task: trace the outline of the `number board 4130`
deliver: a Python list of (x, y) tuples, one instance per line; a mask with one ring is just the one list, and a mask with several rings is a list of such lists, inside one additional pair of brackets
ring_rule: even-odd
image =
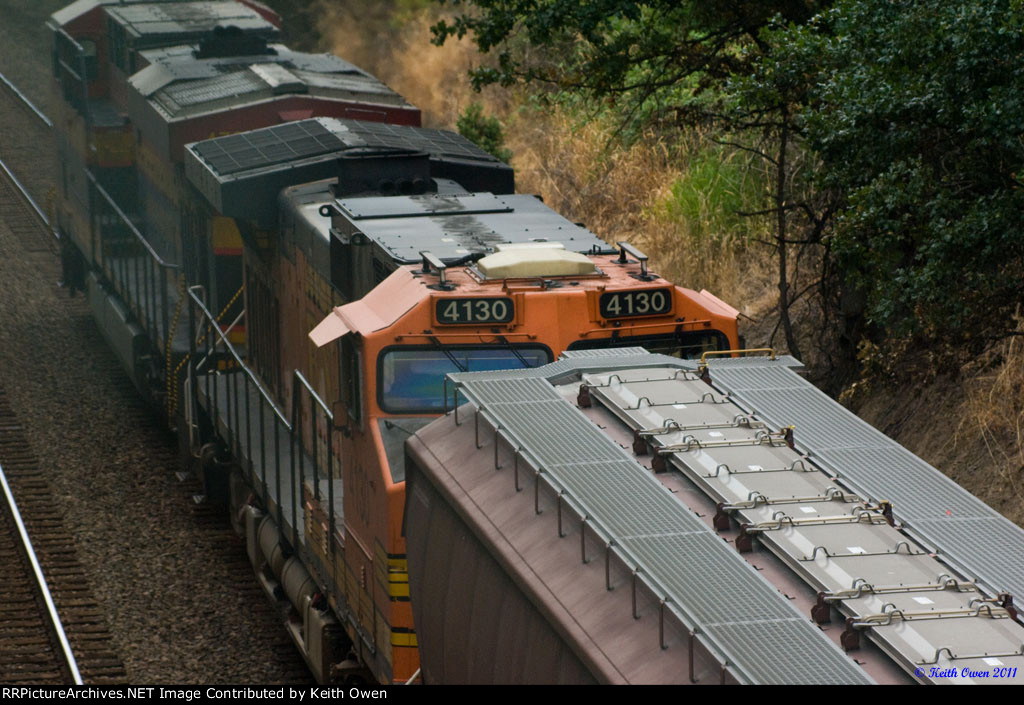
[(605, 292), (599, 297), (599, 313), (602, 318), (608, 319), (669, 314), (672, 310), (673, 299), (671, 289), (667, 288), (650, 289), (627, 291)]
[(515, 318), (515, 308), (512, 298), (506, 297), (475, 297), (471, 298), (441, 298), (435, 300), (435, 317), (438, 324), (443, 325), (470, 325), (511, 323)]

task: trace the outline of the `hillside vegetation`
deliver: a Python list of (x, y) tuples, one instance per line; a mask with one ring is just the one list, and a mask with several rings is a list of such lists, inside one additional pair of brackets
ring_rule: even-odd
[(729, 2), (516, 0), (434, 3), (423, 0), (281, 0), (293, 39), (333, 51), (370, 70), (424, 109), (427, 124), (452, 129), (469, 118), (492, 148), (510, 150), (519, 191), (540, 193), (548, 204), (610, 241), (628, 240), (650, 253), (655, 271), (688, 287), (710, 289), (742, 310), (747, 342), (793, 352), (807, 362), (817, 383), (1016, 521), (1024, 521), (1024, 461), (1020, 446), (1024, 405), (1020, 304), (1024, 290), (1024, 240), (1019, 233), (1024, 194), (1018, 176), (1024, 156), (1024, 19), (1020, 2), (966, 0), (879, 4), (870, 0)]

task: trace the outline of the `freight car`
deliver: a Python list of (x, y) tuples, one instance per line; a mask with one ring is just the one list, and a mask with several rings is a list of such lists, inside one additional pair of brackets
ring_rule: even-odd
[(736, 311), (710, 294), (677, 287), (648, 271), (646, 257), (624, 242), (614, 248), (529, 196), (514, 195), (511, 169), (455, 134), (418, 128), (419, 112), (371, 76), (335, 57), (298, 54), (276, 43), (277, 19), (255, 3), (120, 2), (81, 0), (53, 16), (55, 78), (63, 99), (58, 125), (62, 166), (57, 225), (64, 240), (65, 282), (87, 290), (96, 318), (135, 383), (156, 402), (179, 432), (185, 461), (200, 472), (208, 499), (228, 503), (262, 582), (273, 598), (290, 602), (289, 631), (320, 681), (359, 677), (389, 682), (408, 680), (418, 669), (417, 641), (408, 593), (401, 521), (404, 502), (403, 439), (444, 411), (442, 388), (445, 371), (535, 367), (564, 351), (644, 344), (683, 358), (737, 345)]
[(469, 400), (455, 412), (420, 429), (406, 443), (406, 526), (410, 590), (425, 682), (728, 683), (1024, 683), (1024, 630), (1012, 597), (1024, 590), (1020, 553), (1024, 531), (821, 393), (796, 373), (800, 364), (791, 357), (712, 359), (697, 363), (632, 349), (566, 354), (554, 364), (526, 371), (449, 373), (449, 393)]

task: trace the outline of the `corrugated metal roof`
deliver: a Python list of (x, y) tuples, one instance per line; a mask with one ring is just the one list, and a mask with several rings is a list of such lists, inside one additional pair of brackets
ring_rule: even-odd
[[(604, 387), (591, 389), (597, 399), (618, 395), (611, 407), (631, 428), (656, 430), (651, 442), (662, 447), (671, 461), (715, 500), (735, 505), (746, 523), (763, 514), (770, 525), (800, 504), (792, 530), (759, 534), (766, 546), (791, 557), (798, 573), (819, 589), (846, 589), (854, 575), (883, 590), (893, 582), (896, 595), (870, 595), (848, 602), (853, 614), (884, 617), (893, 600), (908, 623), (878, 621), (872, 632), (909, 666), (950, 662), (982, 668), (1020, 659), (1019, 627), (1000, 611), (983, 613), (958, 603), (973, 598), (969, 585), (944, 593), (943, 575), (952, 567), (990, 592), (1020, 593), (1024, 585), (1024, 564), (1018, 559), (1024, 532), (938, 471), (837, 404), (792, 371), (800, 364), (790, 357), (773, 361), (762, 358), (710, 360), (714, 386), (729, 393), (729, 399), (772, 427), (796, 426), (797, 452), (745, 440), (741, 436), (756, 438), (757, 428), (724, 429), (716, 412), (700, 403), (672, 403), (687, 392), (670, 369), (693, 368), (693, 363), (630, 350), (570, 353), (548, 367), (510, 372), (449, 375), (504, 433), (520, 427), (522, 435), (511, 442), (545, 465), (550, 429), (563, 421), (547, 418), (549, 402), (537, 402), (535, 390), (519, 401), (514, 390), (494, 384), (538, 384), (542, 379), (575, 384), (582, 372), (604, 373), (602, 377), (582, 377)], [(554, 477), (589, 486), (577, 491), (595, 493), (583, 502), (586, 511), (613, 515), (611, 522), (620, 533), (635, 527), (615, 524), (616, 507), (622, 503), (628, 515), (658, 516), (657, 510), (638, 505), (635, 493), (607, 480), (612, 474), (598, 467), (611, 461), (591, 459), (593, 442), (573, 426), (574, 452), (548, 458)], [(796, 622), (767, 620), (763, 624), (722, 625), (716, 632), (724, 642), (750, 654), (770, 643), (772, 656), (790, 647), (786, 633)], [(829, 472), (840, 478), (857, 507), (877, 506), (879, 499), (893, 502), (899, 529), (920, 542), (908, 544), (885, 522), (841, 520), (846, 505), (824, 491), (835, 483)], [(708, 585), (699, 590), (683, 586), (692, 571), (714, 573), (720, 566), (687, 558), (687, 573), (673, 584), (685, 593), (697, 595), (694, 611), (713, 621), (716, 602), (705, 611), (700, 602)], [(667, 545), (699, 535), (682, 532), (661, 546), (632, 546), (629, 536), (613, 537), (618, 545), (629, 547), (647, 563), (659, 563)], [(943, 605), (952, 610), (953, 622), (936, 624)], [(764, 678), (763, 662), (751, 661), (751, 677)], [(494, 386), (493, 393), (473, 395), (481, 383)], [(653, 366), (668, 367), (667, 376), (647, 371)], [(662, 573), (672, 580), (672, 563), (664, 563)], [(503, 405), (515, 401), (515, 414), (504, 413)], [(747, 503), (752, 493), (765, 501)], [(576, 454), (586, 462), (573, 465)]]
[[(1024, 531), (976, 498), (945, 475), (851, 413), (780, 362), (735, 368), (713, 360), (710, 364), (713, 380), (775, 425), (795, 425), (797, 446), (873, 499), (892, 501), (895, 515), (921, 537), (996, 592), (1004, 591), (1024, 596), (1024, 567), (1019, 548), (1024, 545)], [(1001, 550), (1015, 545), (1018, 550)]]
[[(872, 681), (769, 583), (629, 455), (565, 399), (553, 399), (550, 385), (535, 378), (513, 378), (503, 373), (477, 373), (470, 382), (465, 374), (450, 376), (461, 381), (461, 392), (480, 409), (480, 413), (535, 465), (601, 531), (630, 566), (634, 564), (688, 626), (697, 629), (742, 681), (756, 683), (868, 683)], [(538, 368), (543, 375), (551, 370)]]
[[(698, 486), (718, 507), (727, 507), (736, 521), (760, 537), (761, 544), (781, 557), (814, 589), (834, 596), (863, 580), (886, 597), (845, 602), (837, 607), (844, 616), (875, 624), (869, 635), (906, 670), (922, 680), (940, 681), (946, 678), (916, 672), (919, 666), (947, 647), (960, 659), (981, 652), (1007, 654), (1021, 643), (1022, 630), (1010, 620), (1008, 612), (990, 604), (991, 613), (974, 609), (984, 595), (973, 588), (946, 592), (940, 576), (951, 568), (929, 555), (930, 547), (909, 543), (904, 533), (889, 525), (877, 502), (849, 490), (844, 473), (841, 481), (820, 470), (818, 455), (809, 459), (789, 448), (782, 438), (768, 435), (773, 425), (760, 416), (746, 415), (737, 401), (708, 393), (706, 384), (694, 375), (680, 377), (672, 372), (618, 370), (613, 373), (583, 376), (593, 400), (609, 409), (633, 432), (643, 434), (656, 453)], [(763, 371), (755, 408), (761, 408), (766, 397), (793, 409), (810, 405), (809, 390), (782, 387), (791, 374), (786, 368), (763, 365), (759, 368), (731, 368), (748, 385)], [(845, 426), (830, 427), (827, 415), (815, 429), (822, 444), (860, 446), (867, 440), (862, 428), (844, 439)], [(880, 456), (861, 459), (873, 470), (902, 475)], [(937, 637), (918, 622), (945, 618), (951, 619)], [(895, 608), (891, 601), (904, 600), (896, 621), (886, 611)], [(1018, 654), (1009, 665), (1024, 665)], [(911, 453), (903, 451), (905, 464)]]

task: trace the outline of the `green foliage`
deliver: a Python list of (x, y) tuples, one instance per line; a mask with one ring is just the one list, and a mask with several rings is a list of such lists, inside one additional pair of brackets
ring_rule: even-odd
[[(480, 51), (496, 53), (497, 63), (472, 72), (476, 87), (493, 82), (508, 86), (518, 81), (542, 81), (615, 108), (626, 133), (639, 134), (639, 125), (680, 126), (711, 122), (741, 135), (753, 154), (775, 167), (775, 184), (756, 213), (775, 212), (773, 242), (778, 262), (779, 315), (790, 352), (800, 355), (788, 311), (797, 295), (790, 290), (787, 249), (794, 240), (788, 211), (798, 203), (806, 213), (812, 210), (805, 199), (793, 195), (789, 153), (796, 144), (788, 97), (766, 89), (731, 90), (731, 82), (754, 75), (760, 62), (774, 50), (761, 36), (770, 25), (783, 23), (802, 24), (811, 18), (815, 9), (830, 3), (801, 0), (586, 0), (450, 0), (453, 6), (473, 9), (434, 26), (436, 42), (471, 34)], [(823, 230), (820, 219), (808, 217), (811, 238), (801, 233), (798, 242), (819, 242)]]
[(472, 102), (458, 118), (456, 126), (459, 133), (489, 153), (506, 163), (511, 160), (512, 152), (504, 147), (504, 133), (500, 122), (496, 117), (483, 115), (483, 106), (477, 102)]
[[(775, 220), (773, 238), (779, 257), (780, 318), (788, 325), (787, 248), (800, 248), (796, 259), (818, 262), (824, 318), (842, 322), (845, 351), (854, 351), (869, 321), (872, 336), (896, 351), (898, 339), (963, 345), (1010, 333), (1013, 311), (1024, 296), (1024, 239), (1020, 233), (1024, 202), (1024, 9), (1020, 0), (822, 0), (726, 0), (715, 3), (680, 0), (449, 0), (457, 15), (434, 26), (436, 42), (469, 33), (480, 49), (496, 55), (496, 63), (473, 72), (475, 84), (542, 81), (618, 115), (627, 133), (641, 124), (666, 130), (712, 120), (761, 163), (763, 204), (758, 212)], [(699, 159), (675, 188), (668, 208), (696, 218), (701, 194), (721, 208), (736, 211), (726, 177)], [(814, 258), (804, 258), (808, 244), (816, 248)]]
[(868, 294), (870, 320), (889, 333), (957, 343), (1000, 334), (1013, 327), (1010, 315), (1024, 293), (1024, 240), (1020, 234), (1024, 197), (1017, 175), (1024, 172), (1024, 26), (1019, 4), (1003, 0), (926, 0), (892, 3), (844, 0), (808, 27), (788, 29), (769, 38), (788, 52), (779, 61), (792, 73), (805, 75), (813, 88), (802, 116), (810, 144), (823, 159), (821, 185), (846, 195), (833, 246), (843, 271)]
[(497, 64), (478, 68), (471, 73), (476, 87), (492, 83), (510, 85), (519, 81), (542, 81), (615, 107), (626, 120), (652, 120), (687, 121), (702, 102), (702, 94), (733, 76), (747, 73), (762, 46), (757, 35), (777, 14), (786, 21), (801, 22), (812, 16), (811, 8), (825, 3), (784, 0), (727, 0), (711, 3), (694, 0), (588, 0), (438, 0), (461, 11), (453, 20), (442, 20), (434, 26), (435, 41), (440, 44), (449, 37), (471, 35), (481, 52), (496, 54)]
[(750, 159), (741, 154), (716, 145), (696, 152), (688, 161), (684, 173), (671, 185), (671, 193), (664, 203), (667, 216), (674, 221), (685, 223), (687, 231), (697, 237), (717, 243), (727, 243), (743, 237), (755, 230), (756, 222), (741, 213), (757, 210), (767, 187), (762, 172), (751, 166)]

